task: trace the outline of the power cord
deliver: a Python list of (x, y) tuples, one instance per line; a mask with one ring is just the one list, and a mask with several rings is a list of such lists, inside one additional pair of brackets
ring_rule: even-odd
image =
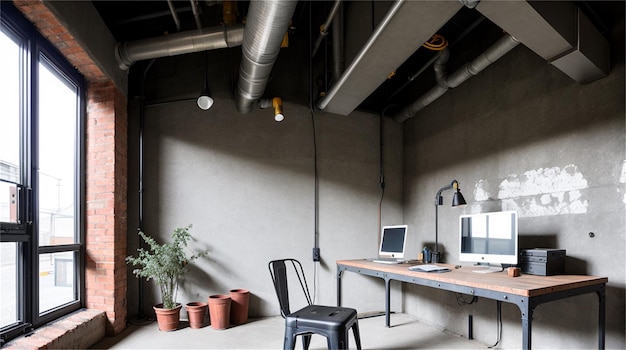
[(384, 197), (385, 191), (384, 163), (384, 119), (387, 109), (392, 107), (396, 107), (400, 106), (396, 104), (392, 104), (385, 107), (382, 111), (380, 115), (379, 126), (379, 183), (381, 190), (381, 194), (379, 202), (378, 211), (378, 222), (377, 235), (379, 235), (382, 228), (382, 205)]
[[(313, 100), (313, 82), (312, 73), (313, 69), (311, 52), (312, 48), (312, 29), (309, 25), (309, 51), (310, 49), (309, 58), (309, 108), (311, 117), (314, 155), (313, 157), (314, 167), (314, 248), (319, 248), (319, 211), (318, 207), (319, 203), (319, 189), (318, 168), (317, 153), (316, 130), (314, 109)], [(317, 289), (317, 278), (318, 280), (317, 266), (319, 262), (314, 262), (313, 289), (313, 304), (315, 304)], [(311, 23), (312, 17), (311, 3), (309, 3), (308, 9), (309, 23)]]
[(460, 306), (464, 306), (473, 304), (478, 302), (478, 297), (476, 296), (472, 296), (472, 298), (468, 301), (464, 299), (464, 295), (460, 293), (457, 293), (456, 296), (456, 300), (458, 305)]
[(502, 335), (502, 309), (501, 311), (502, 306), (502, 302), (498, 300), (497, 303), (497, 340), (495, 344), (487, 348), (494, 348), (500, 343)]

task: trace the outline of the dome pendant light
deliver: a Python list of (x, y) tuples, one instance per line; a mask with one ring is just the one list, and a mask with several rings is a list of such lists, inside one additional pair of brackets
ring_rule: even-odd
[(197, 100), (197, 104), (200, 109), (205, 110), (209, 110), (212, 106), (214, 102), (211, 92), (208, 86), (208, 51), (205, 51), (205, 71), (204, 88), (201, 93)]

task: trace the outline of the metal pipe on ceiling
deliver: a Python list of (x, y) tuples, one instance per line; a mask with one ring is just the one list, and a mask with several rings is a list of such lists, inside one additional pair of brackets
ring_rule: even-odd
[(328, 34), (328, 29), (331, 25), (338, 11), (341, 6), (341, 0), (336, 0), (332, 7), (330, 12), (326, 21), (322, 26), (318, 37), (315, 43), (314, 47), (312, 51), (312, 55), (314, 58), (316, 54), (322, 41)]
[(194, 0), (190, 0), (191, 5), (192, 9), (192, 13), (193, 13), (197, 29), (201, 30), (202, 29), (202, 25), (200, 17), (200, 12), (196, 1)]
[(248, 14), (242, 42), (242, 55), (239, 73), (239, 79), (236, 92), (236, 106), (239, 112), (246, 113), (250, 112), (255, 102), (262, 97), (273, 67), (280, 50), (281, 44), (297, 4), (297, 0), (266, 0), (264, 1), (251, 1)]
[(341, 4), (335, 19), (332, 23), (333, 28), (332, 29), (332, 53), (333, 63), (332, 67), (333, 77), (333, 81), (338, 81), (343, 73), (345, 66), (344, 37), (344, 9), (343, 4)]
[[(387, 97), (387, 101), (391, 101), (396, 95), (404, 89), (426, 70), (426, 69), (438, 59), (442, 51), (435, 55), (430, 59), (418, 70), (413, 74), (407, 77), (407, 81), (405, 82), (390, 95)], [(452, 48), (479, 25), (486, 18), (483, 16), (481, 16), (477, 19), (460, 34), (447, 48)]]
[(172, 16), (176, 26), (178, 32), (181, 28), (181, 24), (175, 8), (172, 0), (167, 0), (168, 5)]
[(399, 0), (395, 2), (374, 32), (361, 50), (353, 60), (353, 63), (348, 68), (348, 69), (338, 82), (337, 80), (332, 88), (320, 102), (319, 101), (318, 107), (323, 110), (334, 97), (344, 84), (346, 80), (350, 77), (353, 69), (355, 69), (357, 64), (361, 62), (370, 49), (373, 44), (384, 30), (389, 22), (391, 21), (396, 13), (402, 6), (404, 2)]
[(395, 70), (407, 59), (443, 25), (464, 5), (456, 1), (403, 0), (396, 0), (390, 7), (374, 31), (338, 80), (331, 87), (325, 96), (318, 102), (317, 107), (327, 112), (346, 115), (352, 112), (363, 100), (369, 96), (389, 77), (389, 73)]
[(519, 41), (511, 35), (507, 34), (490, 47), (478, 57), (467, 63), (460, 69), (450, 75), (446, 75), (445, 66), (449, 57), (449, 52), (447, 48), (439, 55), (434, 67), (437, 81), (437, 85), (409, 105), (405, 107), (392, 117), (395, 122), (401, 123), (414, 116), (419, 111), (437, 99), (450, 89), (458, 86), (470, 78), (476, 75), (510, 51), (518, 45)]
[(215, 49), (240, 46), (242, 42), (244, 30), (243, 25), (225, 25), (177, 33), (164, 36), (128, 42), (122, 42), (117, 44), (115, 50), (115, 56), (121, 69), (126, 70), (130, 68), (134, 62), (147, 59), (158, 58)]

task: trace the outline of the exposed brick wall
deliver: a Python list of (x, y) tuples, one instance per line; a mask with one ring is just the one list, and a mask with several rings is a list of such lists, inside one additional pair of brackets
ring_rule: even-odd
[(107, 333), (117, 334), (124, 329), (126, 317), (126, 300), (127, 280), (125, 258), (127, 254), (127, 240), (126, 236), (127, 220), (127, 125), (126, 100), (111, 82), (90, 83), (87, 100), (87, 138), (86, 143), (87, 157), (86, 180), (86, 249), (87, 255), (86, 274), (87, 307), (105, 311), (111, 323)]
[(38, 29), (40, 33), (50, 41), (66, 58), (75, 67), (84, 75), (89, 82), (104, 81), (108, 79), (102, 71), (89, 56), (74, 37), (46, 6), (42, 0), (13, 0), (16, 6)]
[(85, 349), (91, 347), (104, 337), (104, 326), (106, 318), (103, 312), (98, 310), (85, 310), (83, 309), (38, 329), (30, 336), (23, 336), (8, 343), (2, 348), (7, 349)]
[(86, 220), (86, 307), (105, 311), (108, 320), (107, 333), (112, 335), (121, 332), (126, 326), (127, 311), (126, 302), (127, 284), (126, 265), (124, 259), (127, 253), (127, 100), (120, 91), (105, 75), (70, 32), (40, 0), (15, 0), (14, 3), (51, 43), (55, 45), (68, 60), (72, 64), (81, 72), (87, 81), (86, 164)]

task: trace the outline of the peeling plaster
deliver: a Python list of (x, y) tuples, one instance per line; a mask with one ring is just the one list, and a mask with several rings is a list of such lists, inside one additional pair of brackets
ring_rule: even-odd
[(486, 180), (479, 180), (474, 189), (474, 200), (477, 201), (485, 201), (489, 199), (488, 184)]
[[(619, 182), (622, 184), (626, 183), (626, 161), (625, 159), (622, 163), (622, 174), (619, 178)], [(625, 205), (626, 203), (626, 193), (624, 193), (624, 198), (622, 201)], [(618, 187), (617, 191), (618, 193), (620, 189)]]
[[(495, 199), (502, 201), (502, 210), (517, 210), (521, 217), (530, 217), (551, 216), (569, 214), (582, 214), (587, 212), (588, 204), (586, 197), (588, 182), (576, 165), (571, 164), (564, 167), (541, 168), (525, 172), (521, 174), (511, 174), (500, 182), (497, 195), (493, 199), (489, 191), (488, 180), (479, 180), (474, 189), (474, 196), (476, 201), (484, 201)], [(626, 166), (623, 170), (622, 178), (626, 183)]]

